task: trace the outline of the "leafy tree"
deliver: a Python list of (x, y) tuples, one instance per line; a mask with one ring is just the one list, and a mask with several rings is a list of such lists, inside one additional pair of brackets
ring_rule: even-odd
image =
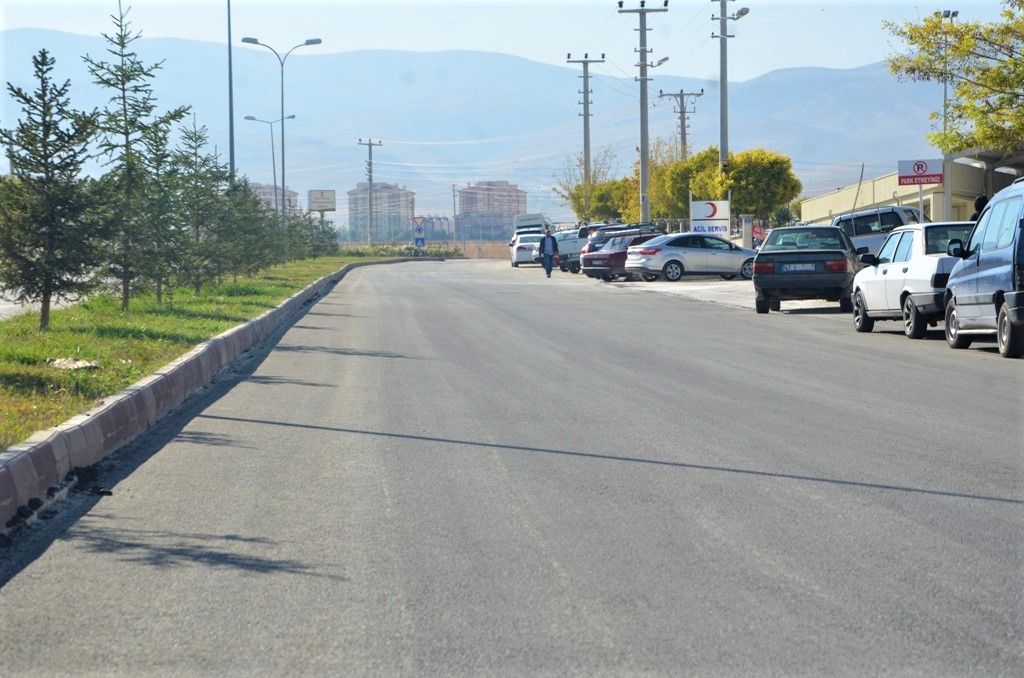
[(977, 148), (1008, 151), (1020, 149), (1024, 135), (1024, 24), (1024, 0), (1005, 0), (1000, 22), (945, 21), (940, 13), (926, 15), (919, 22), (885, 23), (885, 27), (908, 46), (907, 53), (893, 55), (887, 60), (891, 71), (902, 80), (948, 82), (951, 88), (946, 110), (931, 114), (933, 120), (945, 120), (944, 129), (926, 135), (929, 141), (945, 152), (955, 152)]
[(677, 195), (672, 192), (668, 180), (671, 169), (683, 161), (681, 148), (677, 145), (659, 138), (651, 146), (649, 156), (649, 174), (648, 197), (652, 219), (667, 218), (671, 219), (683, 217), (682, 210), (683, 206), (679, 201)]
[(732, 183), (732, 209), (734, 213), (752, 213), (756, 219), (767, 221), (774, 210), (785, 206), (798, 197), (802, 189), (802, 184), (793, 172), (791, 160), (786, 156), (763, 149), (755, 149), (731, 155), (729, 160), (730, 172), (729, 177)]
[(663, 199), (668, 202), (668, 210), (671, 214), (670, 218), (689, 219), (689, 194), (692, 189), (698, 199), (708, 199), (709, 194), (718, 197), (720, 189), (714, 182), (718, 180), (719, 168), (718, 148), (713, 146), (705, 150), (690, 156), (686, 159), (675, 163), (665, 169), (663, 173), (663, 181), (665, 185), (665, 195)]
[(630, 196), (634, 193), (634, 183), (629, 177), (616, 180), (610, 180), (595, 186), (591, 211), (591, 220), (596, 221), (603, 221), (626, 220), (629, 207)]
[(591, 157), (590, 183), (586, 182), (586, 173), (584, 153), (566, 158), (561, 179), (556, 177), (556, 186), (551, 189), (556, 195), (571, 206), (578, 219), (586, 222), (594, 220), (594, 195), (597, 186), (607, 181), (616, 162), (616, 157), (610, 147), (604, 147)]
[(160, 266), (153, 258), (153, 250), (146, 245), (159, 240), (152, 231), (160, 225), (148, 219), (145, 205), (152, 178), (143, 162), (147, 133), (155, 126), (168, 126), (182, 119), (188, 107), (179, 107), (161, 115), (156, 115), (156, 104), (151, 81), (163, 62), (147, 67), (130, 48), (142, 33), (131, 33), (127, 13), (119, 0), (117, 15), (113, 16), (116, 32), (112, 35), (104, 34), (112, 61), (99, 61), (86, 55), (84, 59), (96, 84), (113, 91), (107, 107), (100, 115), (100, 148), (113, 168), (108, 179), (117, 188), (113, 210), (113, 235), (110, 245), (109, 271), (120, 283), (122, 309), (128, 308), (133, 287), (140, 282), (158, 275)]
[(70, 108), (69, 96), (70, 80), (58, 86), (51, 80), (55, 59), (44, 49), (33, 57), (34, 75), (39, 87), (31, 93), (7, 83), (8, 93), (21, 107), (25, 115), (14, 130), (0, 130), (0, 136), (7, 147), (13, 175), (0, 181), (0, 283), (20, 301), (41, 302), (39, 331), (48, 331), (51, 305), (54, 300), (75, 299), (93, 288), (93, 270), (99, 264), (98, 243), (102, 235), (101, 200), (96, 184), (80, 179), (83, 164), (89, 159), (88, 148), (97, 130), (97, 112), (83, 113)]

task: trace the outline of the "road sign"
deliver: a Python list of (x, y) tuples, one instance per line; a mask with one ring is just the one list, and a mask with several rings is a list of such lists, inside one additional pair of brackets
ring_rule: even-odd
[(943, 184), (943, 159), (928, 159), (926, 160), (910, 160), (898, 162), (898, 185), (902, 186), (913, 185)]
[(416, 238), (415, 239), (415, 247), (418, 248), (424, 248), (426, 239), (422, 237), (418, 237)]

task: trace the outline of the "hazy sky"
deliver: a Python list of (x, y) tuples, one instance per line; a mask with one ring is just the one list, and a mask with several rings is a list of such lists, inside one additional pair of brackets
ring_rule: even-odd
[[(310, 37), (323, 39), (319, 52), (341, 52), (366, 49), (399, 49), (417, 51), (460, 49), (508, 53), (545, 63), (565, 65), (566, 55), (598, 57), (605, 53), (606, 64), (591, 67), (595, 72), (623, 78), (636, 75), (639, 17), (634, 13), (620, 14), (615, 0), (426, 0), (399, 2), (388, 0), (231, 0), (233, 43), (242, 50), (240, 39), (250, 35), (282, 52)], [(900, 22), (942, 9), (959, 9), (961, 19), (994, 20), (1002, 4), (996, 0), (954, 0), (948, 5), (888, 0), (729, 0), (728, 15), (745, 6), (751, 10), (742, 20), (729, 22), (728, 76), (731, 81), (743, 81), (775, 69), (816, 65), (846, 69), (880, 61), (895, 50), (881, 24), (884, 18)], [(720, 58), (718, 34), (720, 0), (670, 0), (667, 12), (647, 14), (651, 60), (669, 57), (658, 73), (690, 77), (718, 79)], [(228, 0), (125, 0), (132, 28), (147, 37), (174, 37), (226, 43)], [(0, 0), (0, 28), (37, 27), (91, 35), (112, 31), (111, 15), (117, 12), (117, 0)], [(624, 9), (638, 9), (640, 0), (624, 0)], [(646, 7), (662, 7), (661, 0), (651, 0)]]

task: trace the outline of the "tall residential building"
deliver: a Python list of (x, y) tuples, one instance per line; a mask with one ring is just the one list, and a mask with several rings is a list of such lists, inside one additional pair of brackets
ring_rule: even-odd
[[(397, 185), (373, 182), (373, 208), (372, 213), (373, 223), (370, 233), (370, 239), (377, 241), (404, 241), (410, 239), (412, 230), (412, 219), (415, 213), (415, 193)], [(356, 188), (347, 192), (348, 196), (349, 229), (351, 240), (367, 240), (369, 182), (359, 182)]]
[(505, 240), (512, 231), (515, 215), (527, 213), (527, 192), (506, 181), (484, 181), (458, 190), (459, 213), (456, 217), (456, 228), (462, 238), (481, 240)]
[[(281, 196), (280, 191), (280, 187), (257, 183), (252, 183), (251, 185), (258, 198), (272, 211), (278, 211), (280, 207)], [(295, 211), (298, 207), (298, 195), (295, 191), (286, 190), (286, 203), (289, 211)]]

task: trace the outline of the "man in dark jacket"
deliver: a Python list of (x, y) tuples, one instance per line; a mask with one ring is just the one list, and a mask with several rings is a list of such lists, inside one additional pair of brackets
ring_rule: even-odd
[(538, 246), (538, 251), (542, 258), (542, 263), (545, 271), (548, 278), (550, 278), (553, 266), (554, 257), (558, 254), (558, 245), (557, 241), (552, 235), (550, 229), (546, 229), (543, 237)]

